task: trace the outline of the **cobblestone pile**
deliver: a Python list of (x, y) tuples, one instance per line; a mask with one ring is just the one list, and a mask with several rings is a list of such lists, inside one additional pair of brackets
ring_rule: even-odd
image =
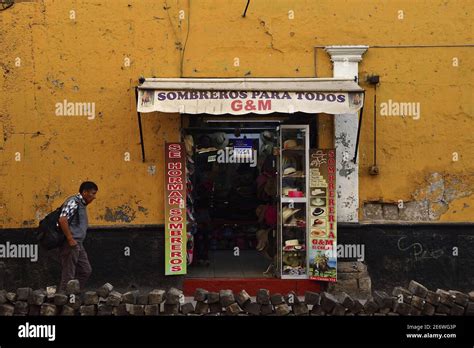
[(303, 298), (292, 292), (286, 294), (272, 293), (265, 289), (260, 289), (253, 298), (244, 290), (235, 294), (230, 290), (222, 290), (215, 292), (199, 289), (195, 290), (194, 299), (186, 298), (181, 290), (174, 288), (168, 290), (158, 289), (145, 293), (136, 290), (123, 293), (116, 291), (112, 285), (107, 283), (95, 291), (80, 292), (78, 280), (71, 280), (67, 285), (65, 293), (59, 292), (53, 287), (36, 290), (29, 288), (19, 288), (14, 292), (0, 291), (0, 316), (53, 316), (57, 315), (68, 316), (128, 316), (184, 315), (193, 316), (203, 315), (212, 316), (225, 315), (258, 316), (303, 316), (307, 315), (360, 316), (406, 315), (417, 316), (451, 316), (474, 315), (474, 291), (464, 293), (457, 291), (439, 289), (432, 291), (412, 279), (407, 288), (397, 286), (390, 295), (383, 291), (374, 291), (370, 299), (357, 299), (344, 292), (340, 292), (333, 294), (326, 292), (319, 293), (307, 291)]

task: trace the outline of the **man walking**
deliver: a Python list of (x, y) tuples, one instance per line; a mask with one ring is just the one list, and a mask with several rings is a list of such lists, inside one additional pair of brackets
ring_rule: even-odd
[(62, 273), (59, 291), (65, 291), (68, 280), (78, 279), (82, 291), (92, 271), (83, 243), (86, 236), (88, 225), (88, 220), (86, 208), (96, 197), (98, 186), (93, 182), (87, 181), (80, 184), (79, 193), (68, 198), (63, 205), (58, 223), (66, 238), (66, 240), (60, 249), (60, 260), (62, 268)]

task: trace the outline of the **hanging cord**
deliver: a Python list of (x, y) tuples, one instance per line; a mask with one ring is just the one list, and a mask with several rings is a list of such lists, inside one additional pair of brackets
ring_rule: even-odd
[(248, 0), (243, 14), (242, 17), (246, 17), (246, 13), (250, 2), (250, 0)]
[(374, 132), (374, 137), (373, 148), (374, 153), (373, 157), (374, 161), (373, 165), (374, 167), (377, 166), (377, 116), (376, 118), (377, 112), (377, 103), (376, 90), (377, 86), (375, 83), (374, 88), (374, 106), (373, 104), (374, 112), (374, 128), (373, 126)]

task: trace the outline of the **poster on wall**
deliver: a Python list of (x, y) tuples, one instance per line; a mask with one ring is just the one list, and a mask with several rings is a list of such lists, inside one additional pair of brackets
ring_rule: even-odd
[(336, 193), (336, 151), (333, 149), (310, 149), (310, 176), (309, 215), (310, 225), (308, 242), (309, 248), (308, 252), (309, 262), (309, 278), (313, 280), (333, 282), (337, 281), (337, 242)]
[(187, 252), (186, 247), (187, 243), (186, 230), (186, 161), (185, 147), (184, 143), (165, 143), (165, 200), (164, 204), (165, 210), (165, 275), (182, 275), (187, 273)]

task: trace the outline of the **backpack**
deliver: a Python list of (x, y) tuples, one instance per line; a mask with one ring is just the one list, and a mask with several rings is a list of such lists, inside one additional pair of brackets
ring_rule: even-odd
[(60, 247), (66, 240), (65, 236), (60, 227), (56, 225), (59, 219), (62, 208), (62, 206), (45, 216), (45, 218), (40, 221), (38, 231), (36, 237), (37, 240), (41, 246), (48, 250), (54, 249)]

